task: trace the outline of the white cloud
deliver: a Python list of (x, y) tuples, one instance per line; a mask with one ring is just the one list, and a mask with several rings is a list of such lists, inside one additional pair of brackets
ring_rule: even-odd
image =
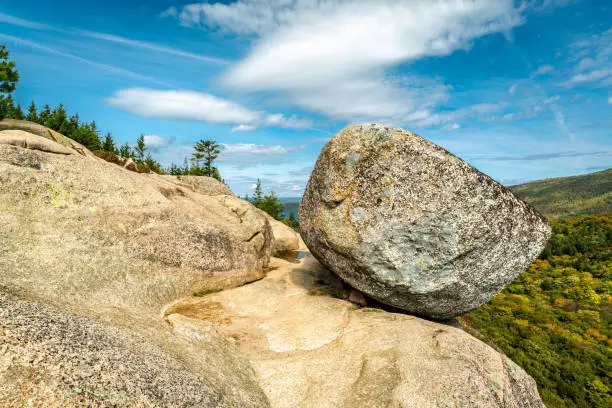
[(279, 165), (291, 162), (295, 154), (304, 149), (305, 146), (290, 147), (279, 145), (269, 145), (246, 143), (224, 143), (219, 159), (219, 163), (225, 163), (237, 168), (245, 168), (250, 166), (269, 165)]
[(0, 22), (2, 23), (33, 29), (42, 30), (63, 31), (52, 26), (35, 22), (29, 20), (21, 19), (21, 18), (4, 13), (0, 12)]
[(448, 90), (440, 80), (415, 76), (393, 77), (388, 75), (389, 68), (425, 57), (446, 56), (459, 49), (468, 49), (474, 39), (493, 33), (505, 33), (524, 21), (513, 0), (446, 0), (440, 1), (416, 0), (409, 2), (398, 0), (367, 1), (317, 0), (239, 0), (230, 4), (218, 3), (190, 4), (176, 11), (182, 25), (217, 28), (223, 31), (260, 37), (247, 57), (229, 69), (222, 78), (224, 85), (247, 91), (277, 91), (300, 107), (337, 119), (350, 121), (383, 120), (402, 124), (426, 117), (434, 107), (449, 98)]
[(441, 130), (446, 131), (454, 131), (460, 129), (461, 126), (459, 124), (455, 123), (451, 124), (448, 124), (441, 128)]
[(550, 97), (546, 99), (542, 102), (545, 105), (547, 105), (555, 102), (561, 99), (559, 95), (554, 95), (556, 96)]
[(536, 76), (545, 75), (553, 71), (554, 69), (555, 68), (550, 65), (542, 65), (531, 74), (534, 76)]
[(226, 60), (219, 58), (187, 52), (179, 49), (160, 45), (148, 42), (131, 39), (111, 34), (82, 30), (78, 30), (77, 33), (83, 36), (116, 43), (144, 49), (157, 52), (174, 55), (195, 60), (219, 64), (228, 64)]
[(583, 85), (594, 86), (607, 86), (612, 85), (612, 65), (611, 61), (612, 53), (612, 28), (605, 31), (583, 37), (568, 46), (568, 63), (574, 63), (579, 60), (573, 70), (573, 75), (566, 81), (560, 85), (570, 88)]
[(582, 74), (577, 74), (567, 81), (565, 81), (562, 85), (569, 88), (581, 85), (593, 83), (612, 78), (612, 69), (601, 69)]
[(173, 144), (176, 139), (173, 135), (165, 138), (158, 135), (144, 135), (145, 144), (150, 150), (156, 151), (162, 148), (168, 147), (169, 145)]
[(409, 119), (420, 126), (433, 126), (451, 122), (464, 118), (474, 118), (479, 119), (483, 117), (502, 110), (506, 108), (509, 105), (506, 103), (482, 103), (451, 111), (439, 112), (437, 113), (429, 111), (418, 111)]
[(117, 92), (106, 101), (111, 105), (143, 117), (160, 119), (201, 121), (212, 124), (255, 126), (259, 125), (289, 128), (307, 128), (311, 122), (292, 117), (287, 118), (282, 115), (272, 115), (251, 110), (231, 101), (219, 98), (214, 95), (192, 91), (168, 91), (140, 88), (129, 88)]
[(612, 97), (609, 97), (608, 100), (608, 104), (612, 105)]
[(251, 131), (257, 129), (257, 127), (252, 125), (247, 125), (241, 124), (231, 129), (232, 132), (247, 131)]
[(514, 84), (509, 88), (508, 93), (508, 94), (512, 96), (513, 95), (515, 94), (518, 87), (518, 85), (516, 84)]

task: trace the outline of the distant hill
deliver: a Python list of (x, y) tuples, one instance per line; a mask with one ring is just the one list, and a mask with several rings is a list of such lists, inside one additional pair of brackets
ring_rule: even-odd
[(584, 175), (541, 180), (509, 187), (515, 194), (533, 206), (548, 218), (568, 218), (591, 214), (612, 213), (612, 168), (602, 171)]
[[(584, 175), (540, 180), (509, 187), (515, 194), (532, 205), (548, 218), (568, 218), (591, 214), (612, 213), (612, 168), (602, 171)], [(287, 217), (291, 211), (297, 216), (301, 197), (280, 197), (281, 202), (286, 205), (283, 215)]]

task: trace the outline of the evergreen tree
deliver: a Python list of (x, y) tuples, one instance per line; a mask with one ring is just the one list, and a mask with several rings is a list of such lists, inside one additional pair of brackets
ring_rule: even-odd
[(183, 175), (188, 175), (190, 174), (190, 170), (189, 163), (187, 157), (184, 158), (183, 169)]
[(282, 220), (282, 213), (285, 207), (280, 201), (274, 192), (275, 191), (270, 191), (269, 193), (264, 195), (260, 179), (258, 179), (255, 188), (251, 202), (254, 206), (264, 211), (277, 220)]
[(13, 99), (11, 95), (9, 93), (9, 95), (0, 101), (0, 118), (6, 118), (13, 119), (15, 115), (16, 108), (15, 108)]
[(148, 153), (144, 161), (144, 164), (152, 171), (159, 174), (164, 174), (164, 172), (160, 164), (160, 163), (153, 159), (150, 153)]
[(32, 101), (28, 109), (28, 113), (26, 116), (25, 120), (36, 123), (38, 122), (38, 114), (36, 106), (34, 102), (35, 101)]
[(51, 116), (51, 111), (50, 107), (47, 103), (46, 105), (44, 105), (43, 109), (40, 113), (38, 119), (39, 117), (38, 123), (42, 125), (46, 126), (48, 121)]
[(13, 119), (23, 120), (25, 117), (22, 109), (20, 105), (18, 104), (13, 113)]
[(254, 191), (252, 199), (252, 203), (257, 207), (262, 201), (264, 197), (260, 179), (257, 179), (257, 182)]
[(277, 220), (282, 220), (282, 213), (285, 207), (280, 201), (274, 192), (275, 191), (271, 191), (265, 195), (262, 201), (261, 200), (258, 207), (264, 211)]
[(200, 159), (204, 161), (203, 175), (220, 179), (220, 176), (217, 169), (213, 166), (213, 162), (217, 159), (221, 151), (221, 146), (212, 140), (204, 140), (202, 139), (196, 143), (195, 147), (196, 153), (193, 154), (195, 158), (197, 154)]
[(141, 135), (137, 140), (137, 142), (135, 148), (135, 152), (138, 160), (142, 162), (145, 158), (145, 153), (147, 149), (143, 134), (141, 134)]
[(293, 229), (297, 232), (299, 232), (299, 223), (297, 219), (297, 218), (293, 212), (290, 212), (288, 216), (283, 220), (284, 223)]
[(130, 158), (134, 156), (131, 148), (127, 142), (120, 147), (119, 151), (119, 155), (125, 159)]
[(59, 132), (64, 135), (72, 139), (74, 134), (80, 126), (80, 122), (78, 113), (64, 121), (60, 128)]
[(63, 104), (60, 103), (53, 111), (50, 116), (46, 121), (45, 125), (51, 129), (59, 132), (67, 121), (68, 116), (64, 107)]
[(110, 152), (116, 152), (116, 146), (111, 134), (107, 131), (104, 142), (102, 146), (102, 150)]
[(74, 140), (83, 145), (90, 150), (100, 150), (102, 145), (98, 135), (97, 127), (94, 121), (90, 123), (85, 123), (81, 125), (74, 131), (70, 137)]
[(14, 61), (9, 61), (9, 52), (4, 45), (0, 45), (0, 121), (5, 117), (8, 110), (8, 104), (7, 99), (16, 88), (17, 83), (19, 79), (19, 75)]
[(173, 162), (166, 170), (167, 173), (174, 176), (183, 175), (183, 169), (175, 164)]

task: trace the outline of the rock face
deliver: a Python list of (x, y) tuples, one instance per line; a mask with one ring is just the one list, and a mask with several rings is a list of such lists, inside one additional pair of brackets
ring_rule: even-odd
[(333, 137), (322, 151), (314, 168), (300, 206), (300, 225), (302, 237), (314, 256), (352, 286), (382, 302), (416, 314), (441, 319), (451, 318), (476, 308), (486, 302), (523, 272), (544, 247), (550, 235), (550, 228), (542, 216), (504, 187), (445, 150), (414, 134), (401, 129), (379, 125), (364, 125), (346, 128)]
[[(128, 407), (241, 407), (241, 401), (205, 376), (200, 376), (173, 354), (152, 343), (146, 338), (122, 328), (103, 325), (88, 318), (71, 314), (8, 294), (5, 287), (0, 293), (0, 406), (7, 407), (27, 406), (48, 407), (101, 407), (105, 406)], [(249, 374), (252, 370), (247, 362), (242, 360), (234, 347), (217, 335), (214, 349), (200, 349), (201, 356), (222, 367)], [(263, 405), (250, 404), (254, 407), (267, 405), (262, 394), (258, 402)], [(247, 394), (248, 381), (234, 385), (244, 387)], [(257, 390), (255, 382), (250, 386)]]
[(273, 408), (315, 408), (394, 407), (411, 408), (470, 407), (543, 408), (534, 380), (508, 358), (460, 329), (403, 314), (389, 313), (379, 309), (359, 308), (353, 303), (333, 297), (342, 286), (338, 278), (322, 266), (310, 255), (296, 265), (274, 257), (271, 262), (272, 271), (262, 280), (248, 285), (175, 304), (166, 311), (166, 317), (175, 330), (199, 330), (213, 324), (247, 356), (255, 370), (259, 381)]
[(272, 252), (273, 254), (286, 251), (292, 251), (300, 249), (300, 236), (292, 228), (281, 222), (266, 214), (267, 218), (271, 225), (273, 238)]
[[(83, 402), (81, 406), (160, 406), (265, 407), (269, 405), (248, 363), (212, 327), (196, 332), (176, 332), (161, 317), (167, 304), (194, 293), (237, 286), (262, 278), (271, 255), (272, 235), (268, 220), (255, 207), (229, 193), (223, 195), (216, 181), (187, 183), (174, 177), (135, 173), (95, 157), (83, 146), (47, 129), (24, 121), (0, 121), (0, 144), (0, 321), (0, 405), (11, 403), (28, 389), (58, 396), (57, 404), (19, 398), (18, 406), (64, 406), (62, 398)], [(156, 378), (146, 388), (144, 379)], [(147, 346), (135, 345), (146, 338)], [(130, 357), (116, 349), (124, 347)], [(159, 370), (153, 366), (159, 360)]]

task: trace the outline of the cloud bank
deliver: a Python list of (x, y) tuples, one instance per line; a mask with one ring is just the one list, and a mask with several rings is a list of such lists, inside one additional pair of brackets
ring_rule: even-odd
[(269, 114), (264, 112), (254, 111), (234, 102), (220, 98), (210, 94), (191, 91), (158, 90), (145, 88), (131, 88), (118, 91), (105, 101), (111, 105), (142, 117), (160, 119), (202, 121), (210, 124), (227, 125), (237, 125), (233, 130), (242, 131), (251, 130), (259, 126), (302, 129), (312, 126), (310, 121), (293, 117), (286, 117), (281, 114)]

